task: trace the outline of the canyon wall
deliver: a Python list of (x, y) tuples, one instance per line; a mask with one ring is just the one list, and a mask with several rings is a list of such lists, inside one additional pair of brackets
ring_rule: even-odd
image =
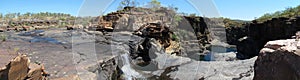
[(237, 45), (237, 48), (238, 52), (237, 57), (241, 59), (247, 59), (258, 55), (259, 52), (264, 46), (268, 41), (281, 39), (285, 39), (292, 38), (290, 37), (296, 33), (296, 32), (300, 30), (300, 17), (295, 17), (297, 18), (274, 18), (271, 20), (265, 21), (267, 22), (257, 23), (256, 21), (252, 21), (252, 23), (245, 24), (241, 27), (231, 28), (232, 29), (227, 29), (227, 35), (228, 43), (232, 44)]

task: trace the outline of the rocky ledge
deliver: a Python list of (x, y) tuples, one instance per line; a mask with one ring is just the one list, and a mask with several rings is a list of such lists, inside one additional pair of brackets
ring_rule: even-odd
[(294, 39), (286, 39), (288, 40), (283, 40), (269, 41), (260, 52), (258, 57), (256, 61), (254, 66), (255, 70), (254, 80), (296, 80), (300, 79), (300, 70), (298, 69), (300, 66), (300, 64), (296, 62), (300, 62), (300, 56), (299, 58), (300, 50), (300, 43), (298, 40)]
[[(16, 56), (15, 58), (10, 60), (11, 61), (4, 66), (1, 63), (0, 74), (0, 79), (3, 80), (46, 80), (48, 75), (45, 71), (43, 65), (34, 63), (30, 63), (30, 59), (25, 55), (19, 55), (17, 56), (13, 54), (6, 54), (8, 55), (4, 55), (0, 56), (1, 60), (5, 61), (9, 60), (8, 59), (8, 57)], [(2, 63), (4, 62), (0, 61)]]

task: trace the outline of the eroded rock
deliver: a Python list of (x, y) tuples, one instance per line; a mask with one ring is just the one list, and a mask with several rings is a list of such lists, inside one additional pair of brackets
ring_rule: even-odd
[(31, 63), (28, 57), (24, 55), (20, 55), (10, 61), (6, 66), (1, 69), (0, 70), (0, 79), (9, 80), (23, 80), (27, 79), (36, 80), (41, 80), (46, 79), (48, 74), (44, 71), (44, 69), (43, 65), (39, 65)]
[[(257, 56), (259, 52), (259, 50), (261, 50), (268, 41), (283, 39), (288, 39), (292, 37), (296, 32), (300, 30), (299, 24), (300, 22), (300, 17), (292, 18), (286, 18), (283, 17), (279, 18), (274, 18), (270, 20), (261, 23), (257, 23), (257, 21), (254, 21), (251, 23), (246, 24), (240, 27), (232, 28), (232, 30), (228, 29), (227, 32), (229, 33), (227, 36), (228, 41), (232, 44), (236, 44), (237, 46), (238, 51), (238, 55), (242, 55), (238, 58), (243, 59), (248, 59), (252, 57)], [(247, 37), (249, 38), (244, 38)]]
[(295, 40), (296, 39), (286, 39), (288, 40), (283, 40), (269, 41), (262, 50), (261, 50), (257, 59), (255, 62), (255, 67), (254, 65), (255, 71), (255, 73), (254, 80), (267, 80), (265, 79), (274, 80), (296, 80), (300, 78), (299, 68), (300, 66), (298, 63), (300, 60), (299, 53), (300, 55), (300, 42)]
[[(173, 33), (169, 28), (169, 27), (161, 23), (148, 23), (141, 27), (137, 30), (136, 30), (134, 34), (138, 35), (147, 39), (148, 37), (148, 39), (152, 38), (156, 39), (160, 47), (161, 46), (164, 50), (165, 48), (165, 52), (169, 54), (178, 54), (179, 56), (180, 52), (180, 44), (177, 37), (176, 38), (176, 34)], [(146, 41), (143, 46), (148, 46), (146, 45), (147, 41)]]

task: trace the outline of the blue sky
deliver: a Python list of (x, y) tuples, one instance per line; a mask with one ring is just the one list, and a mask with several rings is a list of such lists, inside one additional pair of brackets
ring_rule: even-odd
[[(222, 17), (226, 17), (234, 19), (251, 20), (257, 17), (261, 16), (266, 13), (271, 13), (276, 11), (283, 10), (288, 7), (294, 7), (300, 4), (300, 0), (188, 0), (190, 1), (184, 0), (158, 0), (165, 6), (172, 5), (179, 8), (179, 12), (191, 13), (195, 13), (202, 16)], [(120, 0), (0, 0), (0, 13), (6, 14), (7, 13), (13, 13), (18, 12), (22, 13), (31, 12), (37, 13), (38, 12), (54, 12), (67, 13), (76, 16), (94, 16), (113, 11), (115, 11), (119, 5)], [(152, 0), (135, 0), (141, 5), (145, 4)]]
[(37, 13), (38, 12), (47, 12), (45, 11), (51, 12), (55, 12), (68, 13), (74, 15), (77, 13), (80, 6), (83, 1), (84, 0), (0, 0), (0, 12), (4, 14), (9, 13), (13, 13), (18, 12), (22, 13), (31, 12)]

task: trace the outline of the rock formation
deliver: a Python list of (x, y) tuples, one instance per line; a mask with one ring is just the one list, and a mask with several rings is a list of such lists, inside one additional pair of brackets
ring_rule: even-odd
[[(60, 22), (61, 23), (63, 23), (58, 20), (38, 20), (34, 19), (32, 20), (25, 20), (15, 21), (11, 21), (9, 22), (4, 24), (8, 24), (9, 23), (9, 25), (4, 25), (0, 26), (2, 32), (5, 31), (27, 31), (37, 29), (46, 29), (50, 27), (48, 26), (58, 26)], [(69, 23), (71, 23), (70, 21)]]
[(281, 40), (269, 41), (260, 52), (254, 66), (255, 70), (254, 80), (267, 80), (265, 79), (272, 80), (296, 80), (300, 78), (299, 68), (300, 66), (298, 63), (300, 60), (300, 42), (295, 40), (296, 39), (287, 39), (285, 40)]
[(148, 37), (148, 39), (153, 38), (157, 40), (161, 47), (165, 49), (166, 53), (173, 54), (179, 54), (180, 52), (180, 48), (179, 41), (175, 34), (169, 29), (169, 26), (164, 25), (166, 24), (158, 23), (148, 23), (146, 24), (139, 28), (141, 29), (136, 30), (134, 34), (138, 35), (147, 39)]
[[(181, 19), (176, 25), (175, 12), (166, 8), (151, 9), (126, 7), (125, 9), (110, 13), (106, 15), (99, 17), (99, 23), (89, 29), (69, 31), (67, 31), (60, 29), (40, 30), (21, 32), (16, 32), (19, 34), (8, 34), (8, 41), (1, 43), (0, 50), (8, 47), (7, 46), (19, 48), (23, 51), (27, 51), (29, 56), (33, 62), (37, 62), (46, 63), (45, 66), (49, 72), (51, 80), (86, 79), (90, 80), (121, 79), (181, 79), (179, 80), (190, 79), (195, 80), (202, 79), (252, 79), (253, 75), (253, 65), (256, 57), (248, 60), (236, 60), (234, 52), (228, 54), (226, 53), (213, 55), (215, 61), (200, 61), (203, 54), (209, 53), (211, 41), (218, 36), (225, 37), (221, 31), (221, 34), (217, 34), (221, 29), (220, 22), (215, 22), (209, 18), (199, 17), (177, 16), (177, 19)], [(68, 26), (66, 27), (71, 30), (76, 28)], [(210, 28), (215, 31), (218, 31), (216, 33), (210, 32)], [(32, 73), (41, 73), (36, 71), (32, 71)], [(97, 31), (90, 31), (92, 30), (99, 30)]]
[[(34, 80), (43, 80), (47, 79), (47, 75), (49, 75), (45, 72), (44, 67), (43, 65), (33, 64), (35, 63), (30, 63), (30, 62), (29, 58), (24, 55), (20, 55), (10, 61), (6, 66), (1, 68), (0, 71), (0, 79), (7, 80), (27, 80), (25, 79)], [(6, 59), (3, 57), (1, 57), (1, 59)], [(6, 55), (5, 57), (7, 57)]]
[(264, 47), (264, 43), (265, 44), (269, 41), (281, 39), (287, 39), (292, 37), (296, 31), (300, 30), (300, 17), (297, 17), (293, 18), (274, 18), (271, 20), (265, 21), (267, 22), (257, 23), (256, 21), (252, 21), (252, 23), (246, 24), (241, 27), (230, 28), (233, 30), (228, 29), (227, 32), (231, 34), (227, 35), (227, 39), (229, 39), (229, 43), (238, 45), (237, 46), (238, 53), (237, 57), (241, 59), (247, 59), (258, 55), (259, 51)]
[[(182, 25), (182, 27), (188, 27), (186, 26), (191, 25), (192, 29), (192, 30), (196, 36), (197, 38), (198, 41), (199, 39), (199, 44), (208, 44), (211, 39), (208, 29), (207, 23), (205, 21), (203, 17), (191, 17), (185, 16), (184, 18), (190, 23), (188, 24), (184, 24), (184, 22), (180, 22), (179, 25), (179, 29)], [(188, 29), (187, 31), (189, 31)]]
[(164, 22), (169, 24), (173, 21), (172, 19), (175, 14), (175, 12), (166, 8), (161, 7), (160, 9), (156, 10), (154, 10), (146, 8), (125, 7), (123, 10), (119, 10), (115, 12), (109, 13), (108, 14), (103, 16), (99, 16), (99, 20), (98, 25), (94, 26), (95, 28), (96, 26), (96, 30), (101, 31), (134, 31), (138, 29), (143, 25), (149, 23), (160, 22)]

